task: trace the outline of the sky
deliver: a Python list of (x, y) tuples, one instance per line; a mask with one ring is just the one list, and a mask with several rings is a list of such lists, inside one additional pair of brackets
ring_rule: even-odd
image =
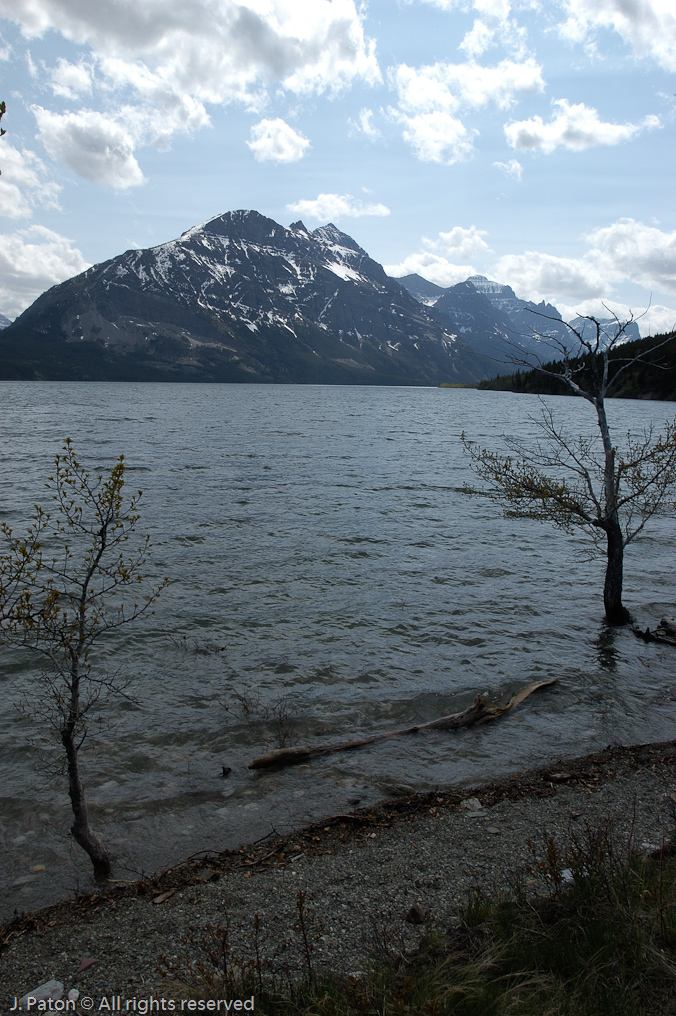
[(128, 249), (158, 245), (215, 215), (250, 207), (285, 225), (301, 218), (309, 229), (333, 221), (396, 277), (414, 272), (445, 287), (478, 273), (510, 285), (522, 299), (551, 301), (567, 317), (582, 313), (639, 317), (643, 335), (676, 327), (676, 146), (676, 4), (669, 0), (264, 0), (0, 0), (0, 98), (7, 106), (0, 143), (0, 312), (12, 319), (48, 287)]

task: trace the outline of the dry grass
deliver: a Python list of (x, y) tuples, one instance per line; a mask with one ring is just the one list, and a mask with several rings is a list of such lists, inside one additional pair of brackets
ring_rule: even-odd
[(508, 899), (474, 896), (461, 914), (461, 924), (451, 930), (428, 929), (414, 954), (405, 954), (391, 926), (361, 973), (318, 971), (314, 963), (314, 945), (320, 933), (302, 893), (297, 896), (295, 921), (286, 940), (271, 952), (262, 923), (255, 917), (249, 943), (233, 946), (227, 922), (188, 941), (185, 962), (163, 973), (196, 999), (255, 997), (255, 1011), (270, 1016), (550, 1016), (665, 1016), (676, 1012), (676, 850), (666, 846), (653, 857), (639, 856), (630, 840), (621, 842), (609, 826), (588, 827), (561, 849), (551, 838), (533, 848), (529, 891), (516, 882)]

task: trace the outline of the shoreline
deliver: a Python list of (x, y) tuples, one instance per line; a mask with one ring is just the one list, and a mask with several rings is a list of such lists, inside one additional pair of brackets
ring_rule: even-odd
[[(434, 922), (451, 920), (470, 891), (483, 887), (501, 890), (527, 863), (531, 842), (551, 833), (559, 844), (572, 832), (597, 823), (614, 823), (620, 836), (634, 835), (637, 844), (656, 848), (676, 823), (676, 741), (618, 746), (460, 790), (413, 794), (325, 819), (282, 837), (272, 834), (241, 848), (192, 856), (150, 878), (123, 883), (119, 881), (37, 911), (15, 916), (0, 926), (0, 973), (2, 1013), (22, 994), (53, 978), (94, 995), (115, 991), (166, 990), (157, 970), (161, 954), (178, 962), (196, 929), (225, 920), (226, 912), (238, 942), (248, 943), (252, 916), (257, 912), (275, 942), (282, 941), (292, 927), (296, 894), (301, 887), (325, 932), (317, 949), (317, 962), (345, 970), (365, 953), (370, 922), (388, 915), (408, 942), (425, 930), (401, 921), (414, 903)], [(86, 971), (75, 973), (83, 957), (97, 960)]]

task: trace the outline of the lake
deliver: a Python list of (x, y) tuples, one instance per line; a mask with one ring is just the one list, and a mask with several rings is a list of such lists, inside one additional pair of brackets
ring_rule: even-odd
[[(603, 623), (603, 558), (588, 556), (586, 540), (535, 522), (506, 520), (486, 498), (467, 496), (462, 485), (472, 480), (459, 433), (501, 451), (504, 436), (534, 437), (538, 398), (475, 390), (301, 386), (41, 383), (0, 383), (3, 423), (0, 516), (18, 532), (25, 528), (34, 502), (46, 504), (44, 483), (66, 436), (91, 471), (108, 470), (123, 452), (131, 489), (143, 488), (140, 530), (153, 538), (150, 578), (172, 578), (155, 611), (110, 643), (97, 665), (132, 680), (125, 698), (117, 696), (94, 712), (81, 762), (93, 823), (118, 859), (117, 877), (152, 871), (202, 850), (227, 848), (379, 800), (403, 786), (418, 790), (471, 783), (616, 743), (662, 740), (676, 737), (674, 649), (641, 643), (628, 629), (609, 631)], [(34, 908), (91, 885), (89, 862), (68, 836), (70, 814), (65, 782), (41, 764), (33, 741), (42, 729), (14, 707), (24, 694), (34, 700), (39, 674), (34, 660), (5, 649), (1, 676), (4, 707), (0, 721), (0, 828), (7, 862), (0, 878), (2, 912)], [(553, 676), (559, 684), (534, 696), (505, 720), (459, 733), (430, 732), (316, 760), (307, 768), (255, 773), (246, 769), (251, 758), (280, 742), (372, 733), (426, 721), (463, 708), (481, 691), (500, 701), (527, 682)], [(674, 518), (664, 515), (626, 551), (625, 601), (643, 627), (674, 613)], [(607, 409), (616, 435), (673, 417), (674, 404), (612, 400)], [(546, 398), (570, 433), (594, 433), (593, 409), (579, 399)]]

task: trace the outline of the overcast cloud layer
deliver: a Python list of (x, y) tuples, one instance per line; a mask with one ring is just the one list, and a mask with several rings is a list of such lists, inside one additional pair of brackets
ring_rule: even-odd
[(164, 241), (198, 221), (234, 207), (254, 207), (285, 222), (301, 217), (313, 225), (336, 220), (395, 276), (415, 272), (445, 287), (480, 272), (511, 285), (520, 296), (595, 312), (608, 300), (623, 308), (654, 300), (643, 328), (676, 324), (676, 228), (666, 152), (673, 150), (676, 13), (672, 0), (559, 0), (547, 5), (525, 0), (374, 0), (366, 8), (354, 0), (33, 0), (0, 0), (0, 57), (8, 134), (0, 143), (1, 312), (13, 317), (45, 288), (127, 247)]

